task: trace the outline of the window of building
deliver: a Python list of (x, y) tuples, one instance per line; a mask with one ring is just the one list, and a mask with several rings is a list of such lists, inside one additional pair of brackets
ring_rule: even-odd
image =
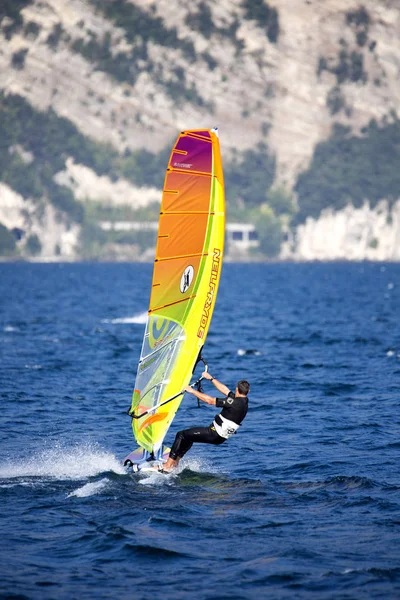
[(254, 231), (249, 231), (249, 241), (258, 241), (258, 235), (257, 231), (253, 230)]
[(243, 232), (241, 231), (232, 231), (232, 240), (238, 241), (242, 241), (243, 239)]

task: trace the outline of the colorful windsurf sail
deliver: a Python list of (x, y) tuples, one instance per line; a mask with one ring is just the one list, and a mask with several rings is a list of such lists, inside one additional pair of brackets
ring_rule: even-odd
[(216, 299), (222, 264), (225, 223), (225, 209), (223, 171), (217, 130), (184, 130), (178, 137), (170, 157), (164, 184), (148, 317), (130, 411), (134, 436), (139, 446), (152, 458), (161, 457), (163, 440), (183, 397), (182, 390), (188, 385), (207, 335)]

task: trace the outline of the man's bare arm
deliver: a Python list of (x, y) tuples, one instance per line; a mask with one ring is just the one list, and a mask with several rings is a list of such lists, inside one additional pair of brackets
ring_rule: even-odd
[(222, 383), (217, 380), (217, 379), (213, 377), (206, 370), (202, 375), (203, 378), (210, 380), (220, 393), (226, 396), (228, 395), (230, 391), (228, 387)]
[(208, 395), (193, 389), (190, 385), (185, 388), (185, 391), (192, 394), (198, 398), (200, 400), (208, 404), (212, 405), (216, 405), (216, 398), (214, 398)]

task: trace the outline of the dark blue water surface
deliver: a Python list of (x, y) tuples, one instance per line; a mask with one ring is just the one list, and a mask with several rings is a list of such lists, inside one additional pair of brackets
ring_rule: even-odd
[[(0, 596), (42, 599), (180, 599), (315, 598), (384, 599), (400, 597), (400, 330), (400, 264), (225, 265), (205, 353), (212, 374), (232, 387), (242, 377), (252, 382), (250, 411), (240, 433), (220, 447), (196, 445), (183, 461), (180, 472), (172, 476), (127, 473), (120, 461), (135, 446), (126, 410), (129, 406), (143, 334), (153, 266), (142, 264), (0, 264), (1, 440), (0, 473)], [(186, 396), (166, 438), (169, 445), (180, 427), (210, 423), (216, 410), (206, 405), (198, 409), (194, 398)]]

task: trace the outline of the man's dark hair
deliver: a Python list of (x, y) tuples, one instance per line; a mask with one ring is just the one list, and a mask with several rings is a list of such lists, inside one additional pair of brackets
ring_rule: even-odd
[(250, 384), (245, 380), (240, 380), (237, 385), (238, 391), (240, 394), (247, 395), (249, 392), (250, 388)]

